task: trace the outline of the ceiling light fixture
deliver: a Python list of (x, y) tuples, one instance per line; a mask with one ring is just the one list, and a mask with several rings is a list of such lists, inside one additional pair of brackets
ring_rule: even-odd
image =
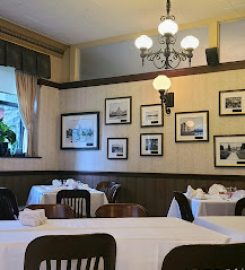
[(181, 46), (183, 50), (179, 52), (174, 49), (176, 38), (175, 34), (176, 34), (178, 30), (178, 26), (173, 15), (170, 15), (171, 5), (170, 0), (167, 0), (166, 5), (166, 9), (167, 15), (160, 18), (161, 22), (158, 27), (159, 34), (159, 43), (166, 46), (162, 46), (158, 51), (154, 52), (149, 49), (153, 46), (153, 42), (151, 38), (145, 35), (142, 35), (135, 40), (135, 46), (141, 51), (140, 56), (142, 59), (142, 66), (144, 65), (145, 57), (148, 61), (152, 61), (155, 67), (159, 69), (173, 69), (177, 68), (182, 61), (189, 60), (189, 66), (191, 66), (191, 60), (193, 56), (193, 50), (197, 48), (199, 44), (199, 40), (193, 36), (186, 36), (181, 42)]

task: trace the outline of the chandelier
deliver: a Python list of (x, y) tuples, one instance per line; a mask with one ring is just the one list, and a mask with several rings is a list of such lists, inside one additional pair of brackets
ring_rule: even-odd
[(167, 0), (166, 5), (166, 9), (167, 15), (160, 18), (161, 22), (158, 27), (158, 30), (160, 34), (158, 39), (159, 43), (163, 45), (158, 51), (154, 52), (149, 49), (152, 47), (153, 43), (152, 39), (146, 35), (142, 35), (135, 40), (135, 45), (140, 51), (140, 56), (142, 59), (142, 67), (144, 64), (146, 58), (149, 61), (153, 62), (154, 66), (159, 69), (173, 69), (177, 68), (182, 61), (189, 60), (189, 66), (191, 66), (191, 60), (193, 56), (193, 50), (197, 48), (199, 44), (199, 40), (193, 36), (186, 36), (181, 42), (182, 51), (178, 51), (173, 48), (176, 42), (176, 34), (178, 30), (178, 26), (173, 15), (170, 15), (171, 5), (170, 0)]

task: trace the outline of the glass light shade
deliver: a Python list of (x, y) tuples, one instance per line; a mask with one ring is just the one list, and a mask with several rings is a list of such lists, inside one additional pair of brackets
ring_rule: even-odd
[(164, 21), (159, 24), (158, 29), (159, 33), (162, 35), (169, 34), (174, 35), (176, 34), (178, 30), (178, 26), (176, 22), (171, 19), (165, 19)]
[(153, 86), (157, 91), (162, 90), (168, 90), (171, 86), (171, 81), (167, 76), (163, 75), (160, 75), (156, 77), (153, 81)]
[(189, 35), (191, 36), (186, 36), (186, 37), (182, 39), (181, 43), (181, 47), (186, 50), (190, 49), (192, 50), (196, 49), (199, 45), (199, 41), (196, 37)]
[(153, 43), (152, 39), (146, 35), (142, 35), (136, 39), (135, 42), (135, 46), (139, 49), (150, 49), (152, 47)]

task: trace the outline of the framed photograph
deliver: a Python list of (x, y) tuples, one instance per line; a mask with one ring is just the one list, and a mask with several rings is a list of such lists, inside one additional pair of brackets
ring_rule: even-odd
[(99, 149), (99, 112), (80, 112), (82, 113), (77, 113), (61, 114), (61, 149), (67, 149), (95, 150)]
[(209, 139), (209, 112), (207, 111), (197, 111), (195, 112), (183, 112), (175, 113), (175, 142), (191, 142), (208, 141)]
[(245, 167), (245, 135), (218, 135), (214, 136), (214, 155), (215, 167)]
[(163, 112), (162, 105), (160, 104), (153, 104), (149, 105), (141, 105), (140, 109), (141, 115), (140, 114), (141, 123), (141, 127), (154, 127), (163, 126)]
[(140, 134), (140, 156), (163, 156), (163, 134), (161, 133), (144, 133)]
[(128, 138), (107, 138), (107, 158), (110, 159), (127, 159), (128, 157)]
[(117, 98), (106, 98), (105, 101), (105, 123), (106, 125), (115, 124), (130, 124), (131, 122), (131, 97), (119, 97)]
[(223, 116), (226, 115), (244, 115), (245, 113), (245, 89), (241, 90), (234, 90), (220, 91), (219, 94), (219, 115)]

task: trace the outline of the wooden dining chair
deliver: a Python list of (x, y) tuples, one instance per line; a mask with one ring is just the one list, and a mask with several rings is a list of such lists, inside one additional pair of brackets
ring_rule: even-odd
[[(50, 270), (53, 269), (64, 269), (68, 270), (73, 269), (91, 269), (98, 270), (98, 265), (102, 263), (104, 270), (115, 270), (116, 250), (116, 243), (114, 238), (108, 234), (91, 234), (89, 235), (54, 235), (42, 236), (35, 239), (27, 246), (25, 254), (24, 270), (39, 270), (41, 262), (46, 263), (46, 269)], [(99, 260), (103, 257), (103, 261)]]
[(115, 203), (117, 199), (119, 192), (121, 188), (121, 184), (115, 183), (117, 182), (107, 181), (102, 181), (97, 184), (96, 189), (97, 190), (104, 192), (106, 196), (109, 203)]
[(63, 204), (31, 204), (33, 205), (28, 205), (26, 208), (33, 210), (40, 209), (44, 209), (45, 211), (45, 216), (49, 219), (66, 219), (75, 218), (75, 214), (71, 207), (69, 205)]
[(194, 218), (190, 205), (187, 198), (186, 197), (182, 192), (174, 191), (174, 196), (176, 201), (177, 201), (180, 211), (182, 219), (191, 222), (193, 222)]
[(5, 187), (0, 187), (0, 220), (14, 220), (18, 219), (19, 213), (18, 205), (16, 197), (13, 192), (9, 189)]
[(232, 270), (244, 270), (245, 266), (245, 243), (241, 243), (237, 244), (217, 244), (215, 245), (211, 244), (189, 245), (179, 246), (175, 248), (168, 253), (164, 259), (161, 270), (201, 270), (205, 269), (214, 270), (223, 270), (227, 269)]
[[(90, 195), (89, 191), (85, 190), (60, 190), (57, 194), (56, 199), (56, 203), (59, 204), (66, 204), (68, 205), (74, 210), (76, 218), (89, 217), (91, 216), (90, 205), (91, 202)], [(84, 204), (85, 202), (85, 206), (86, 212), (85, 210), (85, 215), (83, 214)]]
[(242, 216), (243, 214), (243, 210), (245, 210), (245, 198), (241, 198), (243, 199), (238, 200), (235, 207), (235, 216)]
[(95, 213), (96, 217), (105, 218), (117, 218), (136, 217), (145, 217), (147, 216), (147, 212), (145, 208), (142, 206), (138, 204), (132, 203), (114, 203), (110, 204), (106, 204), (101, 206), (97, 209)]

